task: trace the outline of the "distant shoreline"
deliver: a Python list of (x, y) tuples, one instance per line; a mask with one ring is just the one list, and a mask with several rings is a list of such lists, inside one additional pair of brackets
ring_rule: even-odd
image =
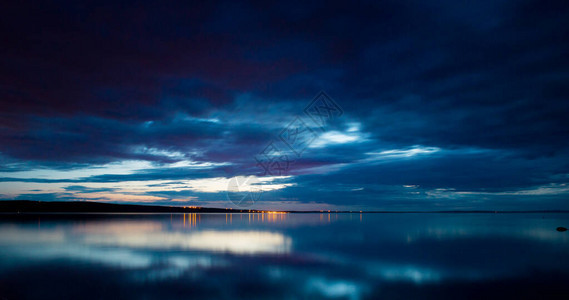
[(100, 203), (99, 202), (81, 201), (66, 202), (58, 201), (8, 200), (0, 200), (0, 214), (18, 214), (51, 213), (69, 214), (78, 213), (314, 213), (323, 214), (334, 213), (347, 214), (351, 213), (380, 214), (394, 213), (405, 214), (415, 213), (419, 214), (434, 213), (459, 214), (464, 213), (490, 214), (533, 213), (569, 213), (569, 210), (542, 210), (522, 211), (474, 210), (470, 211), (460, 210), (428, 211), (327, 211), (329, 210), (322, 211), (318, 210), (314, 211), (270, 211), (250, 209), (214, 208), (190, 206), (184, 206), (186, 207), (149, 205)]

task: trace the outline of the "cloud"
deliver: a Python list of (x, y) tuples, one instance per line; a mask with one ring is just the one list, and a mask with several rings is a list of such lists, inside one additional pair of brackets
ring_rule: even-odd
[[(324, 205), (374, 207), (416, 205), (456, 205), (432, 199), (436, 189), (452, 189), (466, 193), (490, 193), (483, 196), (497, 200), (486, 205), (499, 207), (506, 193), (567, 183), (569, 147), (568, 91), (566, 84), (569, 45), (566, 36), (568, 6), (561, 2), (542, 3), (538, 1), (473, 3), (406, 1), (387, 1), (351, 6), (333, 2), (325, 4), (240, 3), (225, 11), (226, 3), (173, 3), (167, 9), (150, 3), (137, 4), (137, 11), (115, 3), (96, 4), (50, 3), (37, 10), (24, 3), (4, 5), (5, 45), (0, 51), (0, 184), (6, 198), (74, 199), (104, 188), (96, 185), (114, 183), (117, 190), (99, 191), (98, 199), (124, 199), (131, 184), (173, 186), (170, 182), (209, 182), (202, 187), (179, 190), (151, 188), (131, 195), (157, 201), (192, 199), (218, 205), (223, 192), (216, 182), (239, 176), (264, 177), (254, 158), (296, 117), (304, 118), (303, 110), (320, 90), (327, 91), (343, 109), (344, 115), (316, 131), (319, 138), (300, 156), (292, 153), (288, 181), (271, 192), (275, 199), (290, 199), (304, 205), (316, 201)], [(566, 206), (559, 195), (532, 194), (534, 201), (550, 208)], [(21, 19), (33, 19), (37, 22), (22, 24)]]

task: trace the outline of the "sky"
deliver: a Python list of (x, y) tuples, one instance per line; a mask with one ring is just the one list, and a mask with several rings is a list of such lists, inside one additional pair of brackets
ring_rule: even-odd
[(22, 199), (52, 201), (90, 201), (162, 205), (291, 210), (516, 210), (569, 209), (569, 3), (565, 1), (360, 1), (353, 2), (259, 1), (209, 1), (205, 3), (150, 1), (67, 1), (27, 3), (10, 1), (0, 4), (0, 200)]

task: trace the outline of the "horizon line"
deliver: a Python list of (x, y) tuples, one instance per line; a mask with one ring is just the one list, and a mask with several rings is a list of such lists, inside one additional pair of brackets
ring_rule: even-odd
[[(68, 205), (79, 204), (89, 204), (117, 206), (122, 206), (122, 208), (145, 208), (178, 209), (182, 211), (173, 211), (169, 213), (222, 213), (226, 211), (225, 213), (269, 213), (273, 212), (284, 213), (318, 213), (322, 214), (343, 213), (360, 213), (358, 214), (367, 213), (569, 213), (569, 210), (552, 209), (530, 210), (459, 210), (455, 209), (445, 210), (357, 210), (277, 210), (257, 209), (235, 208), (223, 208), (196, 206), (182, 206), (138, 204), (124, 204), (89, 201), (51, 201), (29, 200), (0, 199), (0, 213), (26, 213), (26, 209), (22, 209), (22, 212), (18, 211), (4, 211), (1, 208), (2, 204), (9, 202), (16, 203), (16, 202), (27, 203), (47, 203)], [(58, 211), (43, 211), (27, 211), (34, 213), (58, 213)], [(75, 211), (75, 213), (88, 213), (91, 211)], [(74, 213), (74, 211), (61, 211), (61, 213)], [(138, 213), (153, 213), (152, 211), (141, 211)], [(168, 213), (163, 211), (155, 211), (154, 213)], [(188, 209), (188, 212), (183, 211)]]

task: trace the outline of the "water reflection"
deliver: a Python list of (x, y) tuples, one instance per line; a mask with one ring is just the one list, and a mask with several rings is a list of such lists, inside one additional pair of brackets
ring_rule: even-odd
[(567, 295), (569, 234), (555, 231), (556, 226), (566, 225), (567, 215), (511, 214), (337, 214), (331, 213), (297, 214), (255, 213), (251, 214), (189, 214), (123, 215), (38, 215), (3, 216), (0, 220), (0, 296), (8, 299), (31, 298), (107, 298), (118, 295), (122, 298), (180, 298), (184, 292), (199, 298), (223, 299), (252, 298), (290, 299), (305, 298), (375, 299), (380, 297), (427, 298), (454, 297), (463, 292), (490, 298), (514, 295), (528, 297), (546, 294), (551, 297)]
[(290, 239), (279, 233), (266, 232), (260, 231), (222, 231), (208, 230), (189, 233), (173, 232), (132, 232), (127, 235), (121, 233), (103, 234), (92, 234), (82, 240), (83, 243), (88, 244), (125, 247), (132, 248), (164, 249), (209, 251), (220, 252), (226, 252), (242, 254), (246, 253), (250, 254), (261, 253), (287, 253), (290, 249)]

